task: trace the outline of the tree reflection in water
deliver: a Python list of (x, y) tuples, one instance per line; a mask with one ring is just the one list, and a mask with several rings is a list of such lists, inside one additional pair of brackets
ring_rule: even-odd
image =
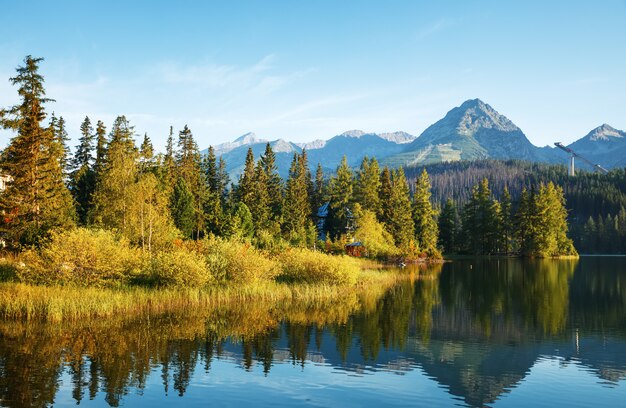
[[(622, 272), (624, 261), (566, 261), (540, 260), (522, 261), (514, 259), (489, 260), (471, 259), (406, 272), (407, 278), (388, 291), (349, 295), (328, 304), (261, 304), (230, 305), (204, 311), (174, 313), (160, 316), (54, 325), (14, 322), (0, 322), (0, 399), (5, 406), (45, 406), (53, 404), (64, 372), (72, 379), (74, 400), (95, 399), (101, 392), (109, 406), (119, 406), (127, 393), (142, 393), (156, 366), (160, 372), (164, 394), (185, 395), (193, 377), (209, 373), (215, 356), (232, 360), (248, 371), (259, 365), (267, 376), (274, 365), (288, 362), (306, 369), (310, 362), (321, 362), (352, 371), (387, 369), (410, 370), (417, 367), (471, 405), (482, 405), (493, 401), (520, 382), (541, 355), (551, 355), (557, 347), (562, 355), (578, 359), (604, 380), (616, 382), (626, 375), (626, 273)], [(610, 346), (594, 347), (598, 330), (609, 330), (602, 335), (616, 339)], [(577, 343), (571, 340), (575, 331), (584, 337)]]

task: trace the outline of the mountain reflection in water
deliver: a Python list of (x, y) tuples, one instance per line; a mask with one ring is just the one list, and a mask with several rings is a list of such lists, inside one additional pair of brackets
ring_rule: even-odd
[[(242, 395), (248, 391), (246, 381), (259, 369), (266, 378), (286, 375), (279, 367), (289, 365), (300, 368), (288, 378), (292, 387), (312, 386), (317, 370), (359, 376), (377, 376), (390, 372), (403, 375), (415, 373), (435, 381), (452, 399), (474, 407), (499, 402), (526, 381), (533, 369), (546, 361), (558, 361), (560, 367), (572, 364), (586, 371), (601, 385), (596, 392), (626, 388), (626, 258), (593, 258), (577, 260), (461, 260), (414, 271), (414, 276), (385, 293), (348, 296), (334, 304), (245, 304), (189, 313), (128, 320), (98, 321), (59, 325), (0, 321), (0, 405), (15, 407), (97, 403), (118, 407), (133, 394), (150, 400), (150, 405), (169, 404), (174, 394), (181, 405), (196, 382), (210, 382), (216, 388), (224, 366), (239, 367)], [(398, 403), (412, 405), (427, 404), (419, 390), (406, 389)], [(563, 402), (577, 402), (577, 390), (572, 387), (570, 395), (562, 395)], [(350, 392), (343, 389), (341, 397), (350, 400)], [(257, 395), (259, 404), (270, 403), (261, 395)], [(219, 404), (219, 397), (213, 393), (209, 400)], [(255, 390), (262, 393), (262, 380)], [(386, 393), (383, 384), (376, 392)], [(395, 381), (385, 377), (385, 385)], [(320, 383), (319, 393), (327, 392)]]

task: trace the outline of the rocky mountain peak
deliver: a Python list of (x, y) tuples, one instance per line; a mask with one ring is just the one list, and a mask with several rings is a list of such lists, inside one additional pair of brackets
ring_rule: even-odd
[(338, 136), (342, 136), (349, 137), (358, 138), (366, 134), (366, 133), (361, 130), (351, 130), (344, 132)]
[(586, 138), (592, 141), (606, 141), (617, 140), (614, 138), (622, 139), (626, 136), (626, 132), (618, 130), (607, 124), (604, 124), (592, 130), (585, 138)]
[(466, 100), (461, 106), (450, 111), (448, 115), (452, 114), (458, 122), (457, 129), (460, 135), (470, 136), (474, 135), (479, 128), (490, 129), (506, 132), (518, 131), (519, 129), (514, 123), (504, 116), (500, 114), (489, 105), (478, 99)]
[(263, 142), (265, 140), (258, 139), (255, 133), (251, 132), (249, 132), (234, 140), (234, 143), (245, 144), (250, 144), (259, 142)]

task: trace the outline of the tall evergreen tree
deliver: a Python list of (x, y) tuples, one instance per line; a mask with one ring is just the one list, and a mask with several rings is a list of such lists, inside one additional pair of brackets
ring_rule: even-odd
[(391, 198), (392, 188), (392, 183), (391, 172), (389, 168), (385, 166), (382, 171), (380, 176), (379, 199), (380, 205), (378, 214), (377, 214), (379, 221), (388, 226), (390, 222), (389, 205), (384, 205), (381, 203), (389, 203)]
[(203, 170), (208, 190), (207, 199), (205, 203), (205, 213), (207, 230), (214, 234), (220, 233), (223, 225), (223, 189), (219, 180), (218, 167), (213, 147), (209, 145), (208, 154), (203, 157)]
[(10, 79), (11, 83), (19, 86), (18, 92), (21, 98), (21, 104), (0, 110), (0, 123), (3, 128), (12, 130), (18, 133), (12, 139), (2, 155), (1, 169), (12, 177), (4, 194), (0, 195), (0, 206), (5, 215), (2, 226), (10, 242), (16, 246), (37, 244), (51, 228), (65, 227), (73, 223), (74, 211), (70, 193), (64, 183), (64, 161), (65, 150), (54, 129), (41, 125), (46, 116), (44, 104), (52, 100), (45, 97), (44, 79), (39, 73), (39, 64), (44, 59), (27, 56), (24, 61), (24, 66), (17, 67), (17, 75)]
[(421, 251), (425, 251), (428, 255), (437, 253), (437, 242), (439, 233), (436, 218), (436, 214), (430, 201), (431, 193), (431, 186), (428, 174), (424, 169), (416, 181), (415, 190), (413, 201), (413, 218), (415, 225), (416, 241)]
[(340, 164), (337, 169), (335, 176), (331, 177), (329, 188), (330, 204), (331, 212), (327, 224), (331, 236), (337, 237), (342, 234), (347, 232), (351, 218), (351, 209), (353, 202), (354, 177), (351, 169), (348, 165), (346, 156), (344, 155)]
[(128, 234), (131, 197), (131, 190), (137, 179), (137, 164), (138, 152), (133, 140), (134, 130), (125, 116), (118, 116), (114, 122), (111, 129), (104, 166), (101, 174), (98, 178), (93, 198), (93, 222), (104, 227), (118, 230), (124, 234)]
[(513, 249), (513, 237), (514, 227), (511, 196), (507, 187), (505, 186), (502, 196), (500, 206), (502, 223), (501, 234), (501, 244), (502, 252), (509, 254)]
[(181, 176), (175, 184), (170, 201), (170, 206), (173, 219), (176, 226), (182, 233), (184, 237), (191, 238), (194, 231), (195, 223), (195, 208), (194, 197), (185, 180)]
[(103, 122), (99, 120), (96, 126), (96, 156), (94, 166), (94, 170), (96, 174), (96, 179), (101, 175), (103, 171), (106, 158), (107, 147), (108, 143), (106, 133), (106, 128)]
[(305, 162), (302, 156), (295, 153), (290, 167), (289, 176), (286, 185), (284, 206), (283, 207), (283, 229), (291, 240), (296, 240), (301, 242), (306, 240), (302, 238), (306, 235), (306, 227), (311, 215), (306, 176), (306, 171)]
[(271, 200), (268, 194), (268, 179), (262, 161), (261, 163), (260, 159), (255, 169), (254, 181), (253, 185), (252, 198), (249, 208), (251, 213), (257, 230), (267, 228), (271, 215), (272, 217), (270, 204)]
[(448, 199), (445, 204), (439, 216), (438, 224), (439, 232), (439, 244), (445, 253), (452, 253), (457, 252), (457, 244), (456, 240), (458, 232), (458, 216), (455, 204), (451, 199)]
[(323, 169), (319, 162), (316, 169), (315, 181), (314, 186), (314, 190), (313, 194), (311, 198), (311, 205), (314, 216), (316, 214), (318, 209), (326, 202), (327, 194), (326, 182), (324, 178), (324, 174)]
[(205, 228), (205, 208), (208, 197), (208, 188), (202, 168), (200, 154), (197, 144), (194, 139), (191, 131), (186, 124), (181, 132), (179, 132), (178, 147), (176, 158), (177, 173), (179, 178), (183, 178), (194, 196), (195, 212), (195, 238), (199, 239)]
[(260, 157), (260, 164), (265, 173), (267, 193), (269, 198), (270, 216), (272, 220), (279, 220), (282, 213), (283, 197), (283, 190), (282, 181), (277, 168), (275, 154), (272, 149), (270, 143), (267, 142), (264, 154)]
[(393, 237), (397, 247), (404, 251), (409, 250), (413, 241), (415, 232), (408, 184), (402, 167), (392, 172), (390, 198), (386, 205), (388, 208), (388, 215), (389, 219), (386, 225), (387, 229)]
[(86, 116), (80, 127), (81, 136), (72, 161), (72, 166), (73, 170), (70, 177), (70, 188), (74, 198), (79, 223), (83, 225), (87, 224), (89, 214), (92, 206), (92, 197), (95, 187), (96, 175), (94, 169), (94, 159), (92, 153), (94, 149), (94, 138), (93, 129), (89, 118)]
[(470, 200), (464, 208), (463, 215), (463, 236), (465, 240), (466, 250), (472, 254), (481, 255), (495, 254), (500, 252), (501, 217), (500, 210), (500, 204), (492, 198), (488, 180), (485, 177), (481, 182), (472, 189), (472, 195)]
[(147, 133), (145, 133), (139, 151), (139, 169), (140, 173), (144, 174), (150, 172), (155, 173), (157, 169), (155, 165), (154, 148), (150, 139)]
[(174, 147), (174, 141), (173, 126), (170, 126), (169, 134), (166, 143), (166, 149), (162, 165), (162, 170), (161, 179), (166, 191), (171, 192), (177, 182), (176, 165), (176, 161)]
[(238, 201), (243, 202), (249, 209), (254, 198), (255, 180), (255, 166), (254, 155), (251, 148), (249, 148), (246, 157), (244, 170), (240, 177), (237, 189), (237, 195)]
[(356, 178), (355, 195), (356, 202), (357, 202), (365, 209), (374, 212), (375, 214), (379, 214), (381, 210), (379, 191), (381, 186), (380, 173), (380, 169), (377, 161), (375, 158), (369, 159), (365, 157), (362, 162)]

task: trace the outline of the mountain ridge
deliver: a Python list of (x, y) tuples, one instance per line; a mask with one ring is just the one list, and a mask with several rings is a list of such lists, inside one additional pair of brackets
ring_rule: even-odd
[[(516, 159), (534, 162), (565, 163), (564, 153), (551, 146), (538, 147), (531, 143), (521, 129), (508, 118), (480, 99), (476, 98), (467, 100), (447, 112), (445, 116), (428, 127), (417, 137), (403, 131), (376, 133), (355, 129), (346, 131), (327, 140), (319, 139), (305, 143), (294, 143), (283, 139), (269, 140), (262, 138), (251, 132), (241, 135), (233, 141), (214, 146), (216, 156), (224, 158), (231, 177), (237, 177), (242, 170), (248, 148), (252, 148), (257, 159), (263, 152), (269, 142), (277, 156), (277, 165), (282, 176), (286, 176), (293, 154), (306, 149), (312, 170), (319, 162), (326, 171), (333, 171), (345, 154), (351, 167), (357, 167), (364, 157), (376, 157), (380, 163), (391, 167), (424, 165), (440, 162), (487, 159)], [(626, 133), (607, 124), (602, 124), (568, 146), (581, 155), (608, 168), (626, 165)]]

